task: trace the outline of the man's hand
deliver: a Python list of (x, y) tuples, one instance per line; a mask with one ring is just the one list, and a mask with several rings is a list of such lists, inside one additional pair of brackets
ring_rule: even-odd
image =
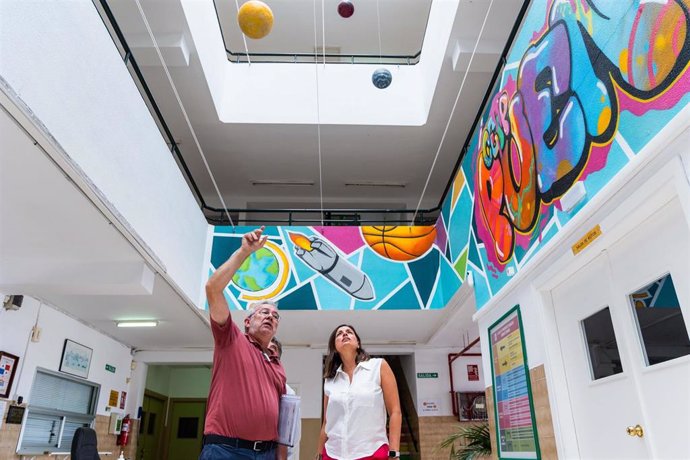
[(242, 239), (242, 244), (241, 248), (243, 252), (250, 254), (262, 248), (265, 244), (268, 238), (267, 236), (261, 236), (265, 228), (266, 227), (262, 226), (258, 229), (250, 232), (244, 235)]
[(227, 302), (224, 295), (224, 291), (242, 264), (251, 254), (264, 246), (268, 238), (262, 235), (264, 227), (262, 227), (246, 234), (242, 238), (241, 247), (231, 255), (227, 261), (212, 274), (206, 285), (206, 294), (209, 305), (209, 309), (212, 320), (220, 325), (224, 325), (230, 317), (230, 313)]

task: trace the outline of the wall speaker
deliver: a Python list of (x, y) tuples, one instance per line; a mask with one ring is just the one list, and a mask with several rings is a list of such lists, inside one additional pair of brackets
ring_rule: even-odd
[(23, 295), (7, 295), (4, 299), (3, 305), (6, 310), (18, 310), (21, 306), (23, 302)]

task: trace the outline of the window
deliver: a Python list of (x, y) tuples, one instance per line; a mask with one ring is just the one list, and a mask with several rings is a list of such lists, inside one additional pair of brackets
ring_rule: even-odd
[(607, 307), (582, 320), (582, 324), (589, 354), (592, 379), (596, 380), (623, 372), (622, 365), (613, 327), (610, 311)]
[(642, 342), (647, 365), (652, 365), (690, 354), (690, 341), (681, 310), (679, 300), (670, 274), (662, 277), (628, 296), (635, 313), (639, 332)]
[(18, 454), (35, 454), (47, 451), (69, 451), (75, 431), (80, 427), (87, 427), (93, 424), (100, 386), (94, 383), (71, 377), (62, 375), (42, 369), (38, 369), (32, 388), (27, 412), (20, 437)]
[(180, 417), (178, 426), (177, 437), (179, 439), (195, 439), (198, 437), (199, 427), (199, 417)]

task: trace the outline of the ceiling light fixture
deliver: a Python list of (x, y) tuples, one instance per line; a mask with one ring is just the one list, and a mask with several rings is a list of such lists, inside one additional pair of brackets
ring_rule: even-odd
[(360, 181), (355, 182), (346, 182), (344, 186), (370, 187), (384, 187), (403, 188), (407, 187), (405, 183), (397, 182), (378, 182)]
[(148, 327), (155, 327), (158, 325), (158, 321), (154, 320), (135, 320), (133, 321), (116, 321), (117, 327), (125, 328)]
[(311, 186), (315, 185), (313, 181), (303, 181), (281, 180), (251, 180), (252, 185), (257, 186)]

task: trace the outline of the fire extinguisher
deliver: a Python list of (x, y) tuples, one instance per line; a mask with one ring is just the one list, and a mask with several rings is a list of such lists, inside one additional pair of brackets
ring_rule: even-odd
[(122, 421), (120, 433), (117, 438), (117, 446), (127, 446), (129, 439), (129, 433), (131, 430), (131, 420), (129, 414), (127, 414)]

